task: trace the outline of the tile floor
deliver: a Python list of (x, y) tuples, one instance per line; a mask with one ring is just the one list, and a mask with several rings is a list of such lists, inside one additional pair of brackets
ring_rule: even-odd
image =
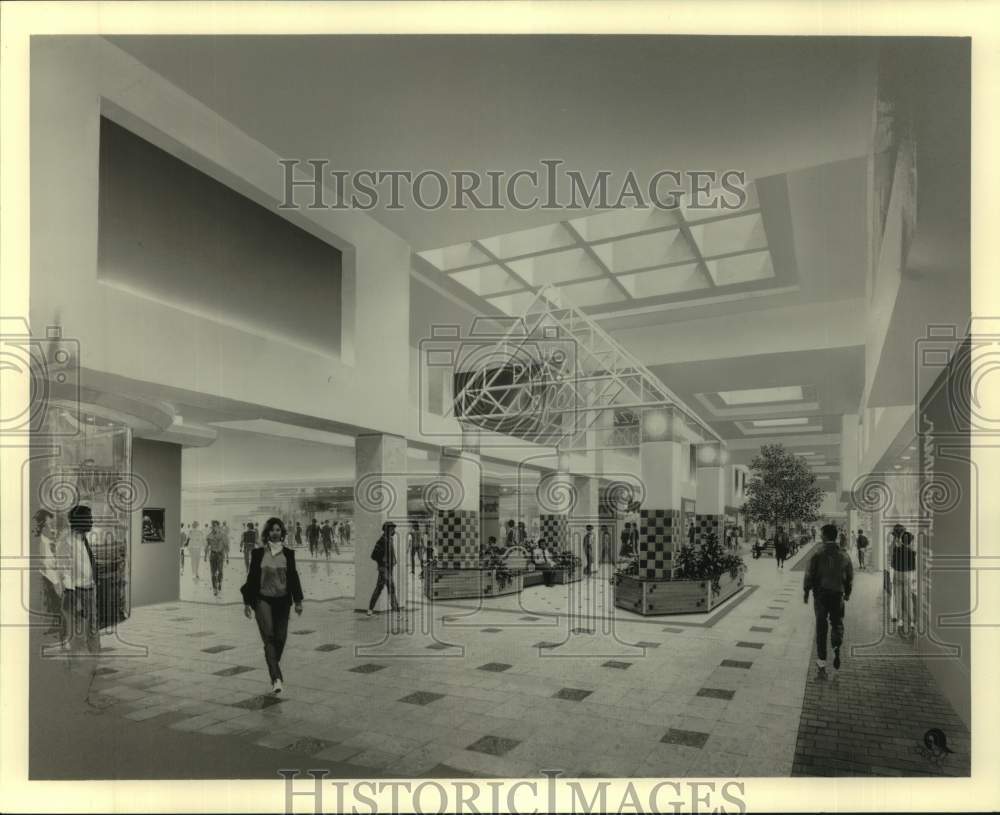
[[(256, 626), (229, 602), (183, 602), (136, 609), (115, 637), (104, 636), (103, 674), (94, 678), (89, 700), (100, 713), (205, 736), (236, 736), (248, 744), (288, 753), (288, 762), (312, 759), (336, 762), (356, 774), (376, 777), (459, 776), (521, 777), (556, 768), (576, 777), (787, 776), (802, 768), (803, 704), (808, 707), (813, 626), (811, 610), (801, 604), (801, 572), (777, 571), (769, 560), (750, 561), (746, 589), (709, 614), (642, 619), (622, 611), (612, 615), (608, 580), (598, 577), (552, 588), (534, 587), (519, 597), (429, 605), (411, 594), (404, 617), (357, 615), (351, 599), (317, 600), (318, 586), (334, 587), (344, 571), (338, 562), (305, 570), (307, 600), (302, 618), (293, 617), (284, 659), (285, 693), (271, 696)], [(777, 606), (773, 624), (757, 625), (766, 609)]]

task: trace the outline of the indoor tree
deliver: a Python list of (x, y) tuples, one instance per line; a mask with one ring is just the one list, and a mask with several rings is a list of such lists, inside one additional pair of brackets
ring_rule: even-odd
[(759, 453), (751, 463), (751, 479), (746, 487), (747, 498), (742, 510), (749, 520), (775, 526), (782, 525), (787, 529), (790, 523), (811, 523), (816, 521), (823, 496), (823, 489), (817, 484), (815, 475), (803, 459), (787, 450), (780, 444), (762, 445)]

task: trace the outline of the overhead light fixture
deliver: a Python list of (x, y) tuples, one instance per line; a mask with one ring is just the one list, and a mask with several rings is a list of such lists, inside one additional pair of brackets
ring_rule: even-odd
[(904, 461), (908, 461), (912, 458), (911, 457), (907, 455), (908, 456), (901, 456), (901, 460)]
[(758, 427), (776, 427), (789, 426), (804, 425), (809, 423), (809, 419), (805, 417), (799, 417), (797, 418), (769, 419), (765, 420), (757, 420), (753, 421), (753, 426)]
[(718, 395), (725, 404), (731, 406), (803, 400), (802, 386), (789, 386), (758, 389), (749, 389), (729, 391), (719, 391)]

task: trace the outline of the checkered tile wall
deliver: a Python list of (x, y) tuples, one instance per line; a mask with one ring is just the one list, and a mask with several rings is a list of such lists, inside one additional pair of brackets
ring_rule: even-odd
[(640, 511), (638, 549), (639, 577), (649, 579), (669, 579), (672, 575), (673, 554), (675, 546), (681, 544), (681, 518), (679, 510), (668, 510), (644, 509)]
[(559, 549), (563, 549), (567, 548), (568, 542), (568, 516), (564, 514), (540, 514), (539, 518), (540, 522), (540, 536), (547, 541), (555, 543)]
[(696, 514), (695, 543), (700, 544), (706, 542), (709, 535), (715, 535), (718, 540), (721, 536), (721, 531), (723, 516), (718, 514)]
[(461, 568), (478, 568), (480, 564), (479, 547), (480, 525), (479, 512), (474, 510), (442, 510), (437, 513), (435, 534), (434, 551), (438, 569)]

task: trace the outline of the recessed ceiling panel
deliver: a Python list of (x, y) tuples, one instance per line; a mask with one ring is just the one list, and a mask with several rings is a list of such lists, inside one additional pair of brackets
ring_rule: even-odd
[(489, 298), (489, 302), (506, 314), (515, 317), (520, 316), (531, 303), (535, 296), (534, 293), (529, 291)]
[(788, 386), (786, 387), (778, 387), (729, 391), (719, 391), (718, 395), (726, 405), (731, 406), (802, 400), (803, 396), (802, 386)]
[(481, 240), (480, 243), (489, 251), (498, 257), (504, 259), (570, 246), (575, 242), (573, 237), (562, 224), (557, 223), (532, 229), (520, 231)]
[(610, 249), (610, 267), (612, 272), (619, 273), (676, 263), (696, 259), (692, 247), (682, 232), (677, 229), (666, 232), (640, 236), (602, 245), (601, 249), (606, 252)]
[(575, 306), (582, 308), (589, 306), (616, 302), (627, 299), (613, 282), (607, 279), (603, 279), (590, 282), (562, 286), (561, 289)]
[(708, 258), (723, 254), (767, 248), (767, 238), (762, 217), (756, 213), (690, 226), (691, 233), (703, 256)]
[(637, 299), (660, 296), (676, 293), (692, 291), (704, 288), (708, 285), (703, 274), (699, 270), (696, 263), (684, 266), (673, 267), (634, 274), (618, 276), (619, 282), (628, 290), (631, 296)]
[(671, 210), (651, 209), (628, 209), (575, 219), (570, 222), (585, 241), (596, 242), (651, 230), (669, 229), (678, 226), (680, 222), (676, 212)]
[(484, 296), (516, 291), (523, 288), (522, 284), (510, 275), (500, 266), (493, 265), (455, 273), (450, 277), (476, 294)]
[(576, 248), (565, 251), (546, 254), (520, 260), (511, 261), (506, 265), (532, 286), (538, 286), (580, 281), (604, 276), (604, 270), (582, 249)]
[(489, 263), (491, 259), (484, 253), (469, 242), (447, 247), (419, 252), (418, 255), (442, 271), (479, 264)]
[(715, 260), (706, 260), (706, 266), (713, 280), (717, 286), (733, 285), (774, 278), (774, 271), (770, 251), (763, 251)]

